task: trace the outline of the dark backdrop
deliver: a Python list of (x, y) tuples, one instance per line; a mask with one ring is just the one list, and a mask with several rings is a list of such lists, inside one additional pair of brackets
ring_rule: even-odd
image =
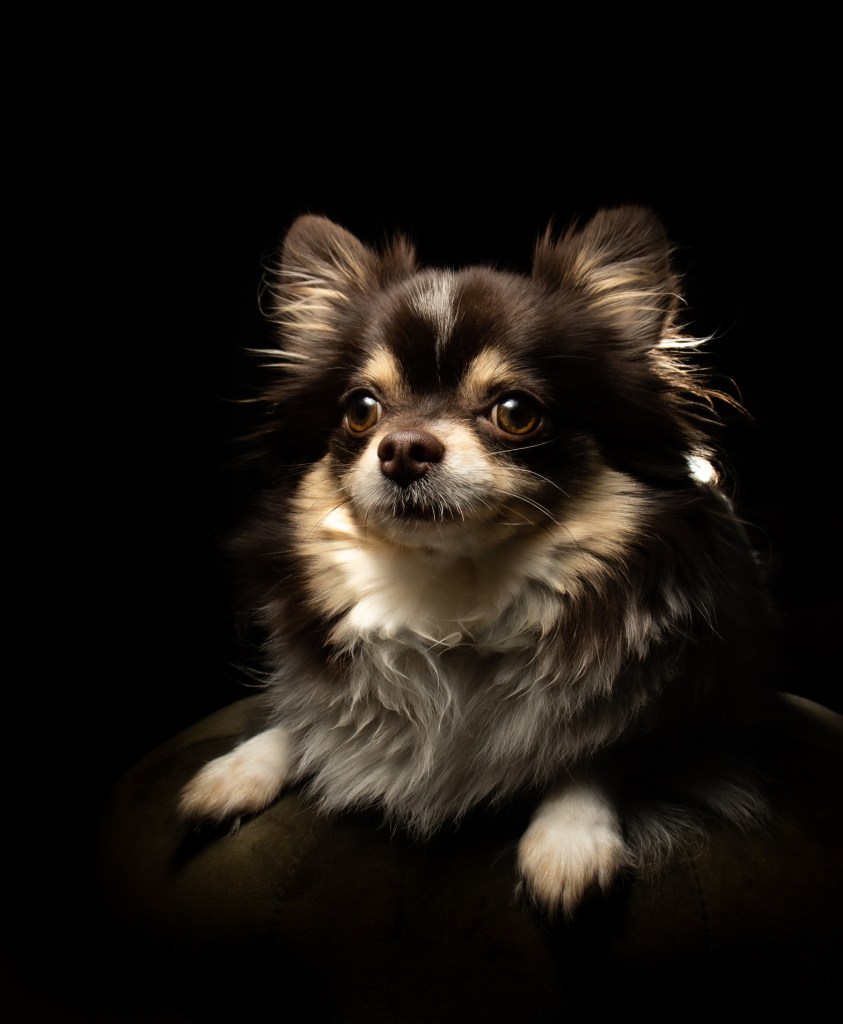
[[(453, 264), (476, 259), (525, 268), (534, 237), (547, 225), (623, 200), (651, 205), (676, 241), (694, 331), (714, 335), (708, 361), (736, 384), (753, 419), (731, 423), (724, 438), (735, 473), (737, 499), (768, 561), (782, 618), (786, 687), (843, 711), (835, 651), (840, 612), (838, 388), (840, 225), (832, 84), (822, 52), (827, 26), (806, 23), (742, 36), (726, 25), (646, 25), (576, 25), (500, 15), (457, 29), (447, 9), (423, 8), (399, 24), (367, 7), (243, 5), (191, 20), (129, 4), (116, 22), (74, 11), (15, 35), (21, 63), (8, 217), (24, 222), (11, 259), (3, 399), (10, 522), (7, 531), (8, 668), (11, 829), (20, 858), (17, 894), (26, 897), (14, 951), (50, 956), (76, 926), (93, 821), (110, 782), (146, 750), (245, 691), (231, 597), (217, 542), (236, 519), (249, 484), (228, 469), (253, 371), (242, 351), (268, 337), (256, 306), (260, 264), (298, 212), (324, 212), (373, 243), (395, 228), (415, 236), (423, 260)], [(54, 972), (38, 968), (24, 985), (29, 993)]]

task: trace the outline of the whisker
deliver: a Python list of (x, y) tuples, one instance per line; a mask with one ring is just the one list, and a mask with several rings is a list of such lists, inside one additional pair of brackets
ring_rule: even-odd
[(526, 504), (534, 508), (545, 516), (558, 527), (562, 525), (553, 515), (547, 507), (532, 499), (520, 494), (500, 488), (496, 488), (498, 493), (506, 495)]
[(522, 467), (523, 471), (543, 481), (561, 493), (565, 497), (570, 499), (571, 495), (558, 484), (548, 477), (534, 470)]
[(325, 513), (313, 526), (311, 533), (311, 537), (313, 537), (326, 520), (335, 512), (341, 508), (349, 504), (351, 500), (350, 498), (346, 498), (343, 500), (338, 502), (328, 509)]
[[(547, 445), (554, 444), (556, 439), (547, 439), (549, 440), (542, 441), (529, 445), (519, 446), (516, 450), (519, 452), (542, 447)], [(502, 455), (509, 455), (513, 453), (508, 449), (503, 449), (496, 451), (492, 451), (488, 453), (493, 456)]]

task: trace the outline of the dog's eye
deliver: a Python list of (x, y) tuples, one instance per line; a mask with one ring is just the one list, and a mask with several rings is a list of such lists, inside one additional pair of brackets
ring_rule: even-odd
[(521, 436), (529, 434), (536, 430), (542, 422), (541, 410), (535, 400), (526, 395), (518, 394), (512, 394), (501, 399), (491, 410), (489, 417), (494, 426), (503, 433), (513, 436)]
[(348, 397), (345, 404), (344, 424), (351, 433), (362, 433), (368, 431), (378, 423), (382, 414), (382, 406), (370, 393), (361, 391), (353, 394)]

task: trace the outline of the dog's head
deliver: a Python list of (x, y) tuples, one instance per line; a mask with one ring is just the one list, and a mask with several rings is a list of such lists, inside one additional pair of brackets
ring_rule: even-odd
[(685, 347), (673, 323), (677, 286), (662, 225), (648, 210), (626, 207), (600, 212), (584, 227), (539, 239), (530, 277), (483, 267), (453, 270), (418, 269), (412, 247), (402, 238), (378, 252), (326, 218), (305, 215), (293, 223), (267, 285), (281, 337), (271, 365), (282, 371), (267, 391), (267, 435), (274, 460), (293, 475), (322, 460), (329, 464), (336, 494), (328, 500), (344, 503), (367, 529), (406, 544), (457, 546), (492, 529), (495, 534), (564, 520), (566, 505), (580, 496), (604, 469), (618, 470), (643, 482), (666, 486), (691, 485), (688, 458), (707, 454), (698, 420), (710, 397), (683, 361)]

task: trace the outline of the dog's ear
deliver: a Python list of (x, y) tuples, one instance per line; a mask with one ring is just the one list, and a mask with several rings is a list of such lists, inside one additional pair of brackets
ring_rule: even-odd
[(653, 212), (639, 206), (624, 206), (598, 212), (583, 228), (571, 227), (555, 241), (549, 230), (536, 245), (533, 267), (533, 278), (548, 287), (564, 289), (608, 321), (623, 338), (647, 347), (656, 345), (666, 335), (677, 299), (677, 281), (670, 264), (670, 247), (663, 225)]
[(307, 214), (296, 218), (285, 237), (279, 258), (266, 264), (263, 288), (270, 301), (263, 303), (267, 317), (281, 325), (289, 339), (298, 335), (314, 337), (314, 333), (334, 333), (352, 298), (410, 274), (415, 266), (414, 250), (402, 237), (398, 237), (380, 253), (368, 247), (347, 230), (325, 217)]
[(374, 254), (350, 232), (325, 217), (307, 214), (297, 218), (288, 231), (283, 243), (280, 269), (291, 274), (300, 274), (319, 281), (325, 285), (332, 284), (339, 288), (365, 286), (370, 279)]

